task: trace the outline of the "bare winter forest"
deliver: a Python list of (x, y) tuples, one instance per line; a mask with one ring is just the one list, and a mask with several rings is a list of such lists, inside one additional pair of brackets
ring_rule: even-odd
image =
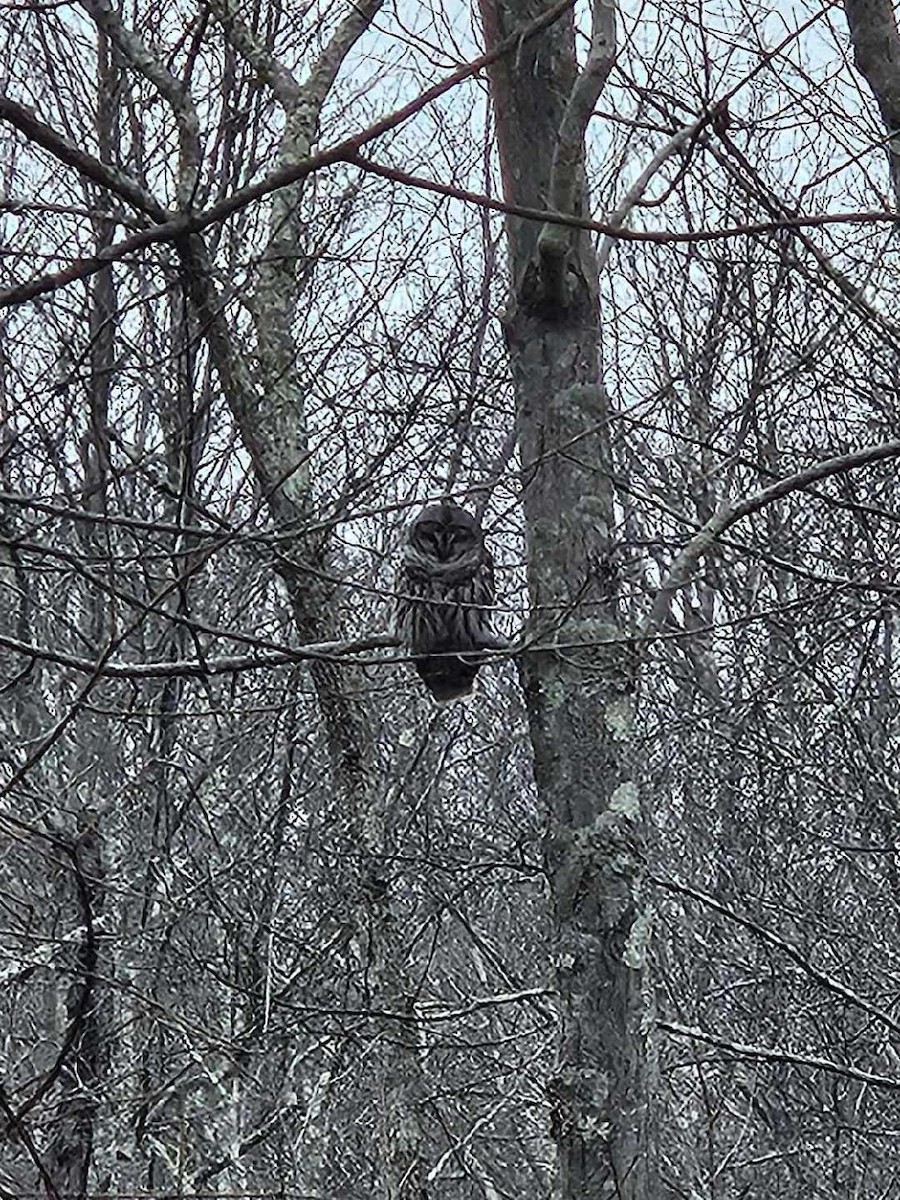
[[(900, 1195), (900, 663), (897, 658), (900, 519), (900, 36), (892, 0), (576, 0), (8, 0), (0, 23), (0, 1199), (91, 1200), (896, 1200)], [(394, 631), (395, 567), (417, 512), (445, 495), (477, 514), (496, 563), (498, 635), (470, 698), (435, 705)]]

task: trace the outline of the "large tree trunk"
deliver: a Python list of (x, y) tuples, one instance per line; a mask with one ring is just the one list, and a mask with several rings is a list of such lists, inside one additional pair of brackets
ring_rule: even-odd
[[(647, 983), (647, 911), (643, 893), (644, 831), (630, 747), (634, 679), (627, 624), (620, 607), (614, 499), (609, 470), (608, 399), (599, 376), (599, 325), (597, 264), (588, 236), (574, 230), (510, 219), (508, 231), (513, 292), (505, 329), (515, 389), (527, 534), (532, 633), (541, 648), (527, 654), (522, 671), (533, 745), (536, 786), (549, 818), (545, 857), (553, 904), (559, 1023), (556, 1069), (548, 1085), (558, 1157), (558, 1195), (564, 1197), (656, 1198), (650, 1115), (652, 1092), (651, 1011)], [(575, 213), (585, 208), (584, 128), (612, 62), (614, 11), (597, 3), (588, 66), (577, 71), (571, 13), (491, 68), (492, 91), (506, 198), (511, 203)], [(480, 0), (489, 47), (542, 11), (533, 0)]]

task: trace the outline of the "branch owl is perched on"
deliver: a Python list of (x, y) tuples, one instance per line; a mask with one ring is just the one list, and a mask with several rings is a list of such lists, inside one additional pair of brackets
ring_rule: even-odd
[(485, 546), (481, 527), (470, 513), (450, 501), (425, 507), (410, 525), (396, 579), (396, 622), (398, 635), (414, 657), (414, 667), (436, 700), (444, 701), (468, 694), (480, 665), (479, 656), (471, 652), (501, 645), (492, 633), (490, 611), (495, 599), (492, 557)]

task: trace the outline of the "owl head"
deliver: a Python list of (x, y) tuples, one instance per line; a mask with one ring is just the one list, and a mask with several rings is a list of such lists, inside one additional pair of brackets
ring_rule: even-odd
[(442, 562), (449, 562), (466, 556), (482, 544), (482, 532), (475, 518), (463, 508), (449, 501), (425, 507), (414, 521), (409, 532), (409, 541), (413, 548), (421, 554)]

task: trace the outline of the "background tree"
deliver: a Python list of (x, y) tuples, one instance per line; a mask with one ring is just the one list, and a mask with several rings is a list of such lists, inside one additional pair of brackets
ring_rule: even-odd
[[(360, 1197), (737, 1196), (885, 1196), (893, 1185), (897, 1095), (895, 542), (898, 336), (890, 158), (890, 10), (812, 5), (787, 16), (744, 6), (573, 9), (485, 2), (477, 15), (451, 7), (158, 6), (133, 2), (14, 8), (3, 25), (0, 401), (0, 948), (4, 1192)], [(482, 668), (473, 701), (435, 710), (388, 630), (394, 555), (411, 514), (447, 489), (485, 514), (512, 651)]]

